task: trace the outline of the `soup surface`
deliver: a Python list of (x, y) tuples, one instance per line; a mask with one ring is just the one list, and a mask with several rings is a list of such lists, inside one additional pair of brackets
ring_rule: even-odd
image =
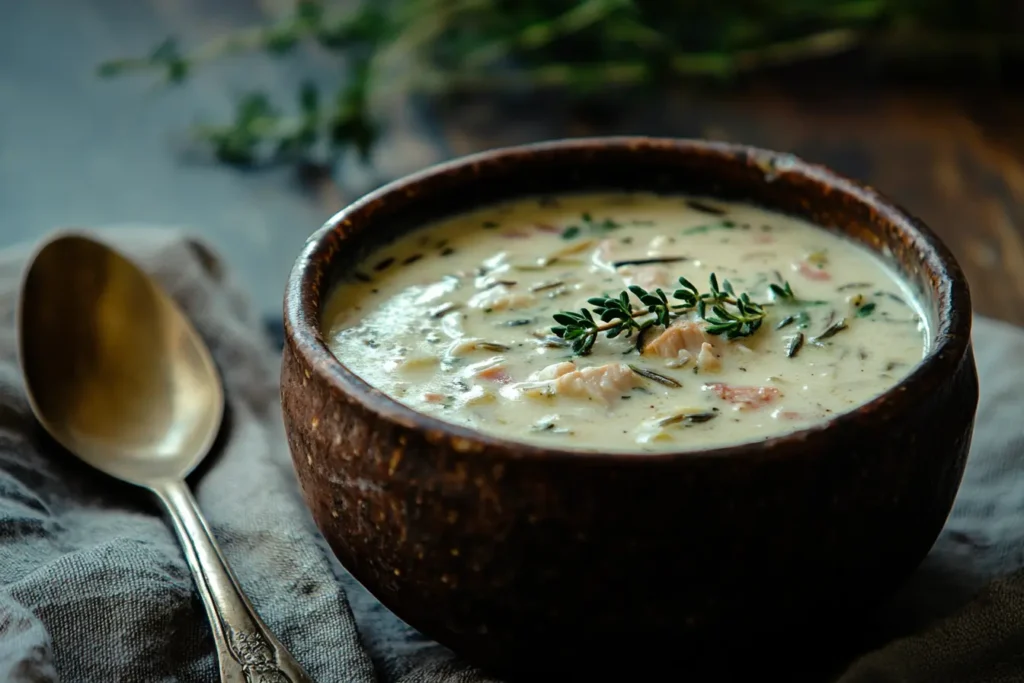
[(365, 381), (417, 411), (499, 437), (554, 447), (638, 452), (699, 449), (765, 439), (812, 425), (871, 400), (899, 381), (925, 356), (930, 338), (925, 317), (902, 282), (867, 249), (806, 222), (747, 205), (672, 196), (624, 193), (518, 200), (459, 215), (405, 235), (378, 250), (330, 295), (322, 323), (327, 343), (337, 358)]

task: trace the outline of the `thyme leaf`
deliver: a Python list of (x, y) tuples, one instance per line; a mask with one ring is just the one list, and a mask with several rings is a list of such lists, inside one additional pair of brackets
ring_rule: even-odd
[(824, 305), (829, 302), (822, 300), (807, 300), (796, 297), (788, 281), (786, 281), (781, 285), (774, 283), (769, 283), (769, 293), (774, 301), (795, 305), (812, 306)]
[(873, 302), (868, 302), (859, 307), (856, 312), (856, 317), (860, 318), (864, 318), (870, 316), (876, 308), (876, 304)]

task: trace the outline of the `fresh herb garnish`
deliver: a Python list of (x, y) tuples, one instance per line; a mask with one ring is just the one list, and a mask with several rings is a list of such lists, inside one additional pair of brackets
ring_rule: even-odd
[(568, 240), (573, 239), (580, 235), (584, 230), (591, 234), (600, 235), (622, 227), (621, 224), (610, 218), (606, 218), (602, 220), (597, 220), (588, 212), (581, 213), (581, 224), (568, 226), (562, 233), (563, 238)]
[(621, 227), (619, 223), (610, 218), (606, 218), (601, 221), (597, 221), (588, 213), (584, 213), (581, 217), (584, 224), (591, 232), (597, 233), (601, 233), (617, 229)]
[(875, 309), (877, 305), (873, 302), (869, 302), (862, 305), (856, 312), (856, 317), (860, 318), (864, 318), (870, 316)]
[(735, 223), (731, 221), (722, 221), (722, 222), (698, 226), (684, 230), (681, 234), (688, 235), (701, 234), (716, 230), (723, 229), (728, 230), (736, 227)]
[(794, 300), (795, 296), (788, 281), (781, 286), (772, 282), (769, 286), (769, 289), (774, 298), (778, 300)]
[(787, 280), (781, 285), (774, 283), (769, 284), (769, 291), (773, 300), (795, 305), (815, 306), (827, 304), (829, 302), (822, 300), (807, 300), (801, 299), (795, 296)]
[(609, 339), (622, 335), (629, 339), (634, 333), (641, 333), (656, 325), (667, 327), (673, 319), (692, 311), (709, 324), (705, 331), (710, 334), (725, 336), (729, 339), (751, 336), (759, 329), (766, 315), (763, 306), (752, 301), (747, 293), (737, 294), (728, 280), (722, 281), (721, 289), (714, 273), (709, 276), (709, 291), (702, 293), (690, 282), (683, 277), (677, 278), (682, 288), (674, 290), (672, 297), (677, 303), (671, 302), (663, 290), (658, 288), (651, 292), (637, 285), (631, 285), (627, 289), (641, 301), (642, 307), (633, 309), (628, 292), (622, 291), (617, 297), (603, 296), (589, 298), (588, 303), (594, 309), (582, 308), (578, 312), (560, 311), (553, 316), (557, 326), (551, 328), (555, 335), (570, 342), (575, 355), (587, 355), (602, 332)]
[(809, 325), (810, 317), (807, 311), (800, 311), (795, 314), (788, 315), (777, 324), (775, 329), (780, 330), (790, 325), (795, 323), (798, 329), (806, 329)]

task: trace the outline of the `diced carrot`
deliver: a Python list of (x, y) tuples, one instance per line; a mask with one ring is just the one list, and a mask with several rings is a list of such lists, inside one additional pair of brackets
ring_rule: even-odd
[(429, 403), (441, 403), (445, 400), (445, 396), (443, 394), (432, 392), (427, 392), (423, 394), (423, 400)]
[(483, 370), (478, 373), (478, 377), (491, 381), (502, 384), (508, 383), (511, 379), (510, 375), (506, 372), (502, 366), (496, 364), (496, 366)]
[(808, 279), (818, 281), (824, 281), (831, 280), (831, 275), (825, 270), (812, 265), (802, 260), (798, 265), (798, 272)]
[(774, 387), (742, 386), (732, 386), (722, 383), (714, 383), (705, 385), (716, 393), (722, 399), (737, 406), (742, 410), (746, 410), (759, 408), (770, 403), (782, 395), (780, 391)]
[(560, 395), (572, 396), (580, 398), (587, 398), (608, 404), (639, 384), (638, 376), (629, 366), (619, 363), (610, 363), (605, 365), (587, 367), (560, 375), (554, 382), (555, 392)]

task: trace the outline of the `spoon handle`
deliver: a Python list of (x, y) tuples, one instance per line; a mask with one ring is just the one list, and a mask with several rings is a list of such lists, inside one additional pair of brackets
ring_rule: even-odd
[(166, 507), (171, 517), (209, 618), (218, 655), (222, 683), (313, 683), (308, 675), (264, 624), (243, 592), (217, 544), (193, 496), (185, 483), (179, 480), (162, 483), (151, 488)]

